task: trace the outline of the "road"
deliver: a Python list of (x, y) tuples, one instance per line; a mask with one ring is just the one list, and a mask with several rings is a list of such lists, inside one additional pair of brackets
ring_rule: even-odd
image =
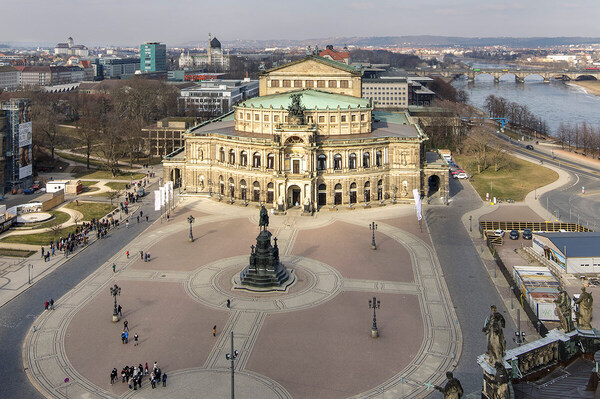
[(460, 380), (466, 394), (481, 391), (483, 380), (481, 368), (476, 361), (476, 357), (486, 352), (487, 347), (485, 335), (482, 331), (485, 319), (490, 313), (490, 305), (495, 304), (505, 316), (507, 325), (504, 332), (509, 348), (514, 346), (511, 339), (514, 335), (515, 327), (485, 268), (480, 258), (478, 251), (474, 246), (461, 220), (463, 214), (481, 206), (481, 201), (472, 186), (467, 182), (451, 179), (450, 186), (451, 201), (448, 206), (432, 206), (426, 208), (425, 215), (432, 238), (460, 324), (463, 336), (462, 354), (458, 362), (454, 375)]
[[(22, 348), (25, 337), (33, 322), (44, 310), (43, 306), (45, 301), (51, 298), (57, 299), (61, 297), (103, 264), (124, 247), (124, 243), (130, 242), (151, 224), (144, 223), (130, 223), (129, 228), (122, 227), (111, 231), (106, 239), (98, 241), (76, 255), (49, 275), (38, 282), (34, 286), (0, 308), (0, 342), (2, 342), (2, 360), (0, 364), (0, 375), (2, 375), (2, 392), (1, 397), (10, 398), (44, 398), (41, 394), (31, 385), (23, 369)], [(153, 210), (153, 203), (148, 195), (145, 200), (142, 208), (145, 214), (150, 215), (150, 223), (158, 217), (160, 213)], [(55, 305), (60, 307), (60, 299)]]

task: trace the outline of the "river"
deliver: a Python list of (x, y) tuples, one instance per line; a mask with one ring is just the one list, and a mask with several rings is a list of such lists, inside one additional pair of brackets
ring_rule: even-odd
[[(560, 123), (578, 123), (585, 122), (600, 129), (600, 96), (587, 94), (584, 89), (576, 85), (561, 81), (552, 80), (548, 83), (544, 83), (542, 77), (536, 75), (527, 77), (524, 83), (516, 83), (513, 75), (506, 75), (502, 76), (499, 83), (495, 84), (491, 75), (478, 75), (473, 84), (468, 84), (466, 77), (456, 80), (452, 83), (455, 88), (466, 90), (469, 94), (471, 104), (482, 109), (485, 99), (491, 94), (505, 98), (510, 101), (527, 106), (532, 113), (546, 122), (549, 128), (549, 133), (554, 134)], [(477, 64), (472, 67), (479, 68), (506, 68), (502, 65)]]

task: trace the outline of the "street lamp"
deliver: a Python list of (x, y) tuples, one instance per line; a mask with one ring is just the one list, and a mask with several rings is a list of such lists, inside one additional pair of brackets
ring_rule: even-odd
[(373, 299), (369, 301), (369, 308), (374, 310), (373, 311), (373, 318), (372, 329), (371, 334), (372, 338), (377, 338), (379, 335), (377, 327), (376, 318), (376, 309), (380, 309), (380, 301), (375, 298), (377, 297), (373, 297)]
[(375, 222), (371, 222), (373, 223), (369, 224), (370, 230), (372, 230), (372, 239), (371, 248), (372, 250), (376, 250), (377, 248), (375, 240), (375, 235), (374, 235), (376, 228), (377, 230), (377, 225)]
[(28, 283), (31, 284), (31, 270), (33, 269), (33, 265), (31, 264), (29, 264), (28, 267)]
[(234, 346), (233, 339), (234, 338), (233, 331), (231, 331), (231, 353), (227, 353), (226, 355), (226, 359), (231, 361), (231, 399), (234, 399), (235, 396), (234, 391), (234, 370), (235, 372), (234, 366), (235, 368), (234, 362), (240, 353), (236, 350), (234, 350)]
[(118, 322), (119, 320), (117, 302), (117, 296), (120, 295), (121, 289), (117, 284), (114, 284), (114, 286), (110, 288), (110, 293), (114, 298), (113, 323), (114, 322)]
[(194, 241), (192, 229), (192, 225), (195, 220), (195, 219), (191, 214), (187, 219), (190, 225), (189, 240), (191, 242), (193, 242)]
[(470, 215), (469, 218), (469, 231), (472, 232), (472, 215)]

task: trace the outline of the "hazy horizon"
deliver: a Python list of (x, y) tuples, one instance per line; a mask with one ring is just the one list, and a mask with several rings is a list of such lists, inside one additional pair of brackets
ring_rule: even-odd
[(223, 41), (241, 40), (306, 40), (331, 37), (413, 36), (424, 35), (470, 37), (548, 37), (571, 36), (600, 37), (600, 26), (596, 21), (600, 6), (598, 0), (581, 0), (562, 2), (551, 0), (508, 1), (501, 4), (494, 0), (455, 0), (451, 5), (445, 0), (425, 0), (418, 2), (380, 0), (376, 2), (331, 0), (327, 2), (307, 0), (301, 2), (266, 0), (247, 2), (236, 0), (223, 0), (219, 3), (178, 0), (170, 3), (154, 0), (131, 0), (127, 1), (103, 0), (56, 0), (52, 1), (32, 0), (3, 0), (2, 11), (6, 17), (0, 27), (0, 42), (59, 43), (72, 36), (76, 44), (95, 45), (135, 45), (150, 41), (160, 41), (171, 47), (190, 42), (204, 44), (209, 32)]

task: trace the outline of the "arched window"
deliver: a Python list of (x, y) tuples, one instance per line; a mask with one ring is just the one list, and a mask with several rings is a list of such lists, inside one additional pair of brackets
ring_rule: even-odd
[(349, 169), (356, 169), (356, 155), (355, 153), (351, 153), (349, 156)]
[(255, 168), (259, 168), (261, 165), (261, 157), (259, 152), (255, 152), (253, 155), (253, 167)]
[(260, 183), (257, 181), (256, 180), (253, 184), (253, 201), (258, 202), (260, 202), (260, 192), (261, 194), (260, 187)]
[(232, 148), (229, 152), (229, 163), (231, 164), (235, 164), (235, 152)]
[(225, 162), (225, 151), (223, 147), (221, 147), (219, 153), (219, 161), (221, 162)]
[(342, 168), (342, 156), (339, 154), (335, 154), (334, 157), (334, 170), (341, 170)]
[(369, 152), (365, 152), (363, 155), (363, 168), (369, 168), (370, 166), (370, 154)]
[(382, 180), (378, 180), (377, 187), (377, 199), (379, 200), (383, 200), (383, 182)]
[(357, 201), (357, 186), (355, 182), (354, 182), (350, 184), (349, 201), (350, 204), (358, 202)]
[(382, 152), (383, 151), (379, 150), (377, 151), (376, 152), (376, 166), (378, 167), (382, 166)]
[(243, 178), (240, 182), (240, 185), (241, 199), (246, 200), (247, 197), (246, 196), (247, 189), (246, 184), (246, 182)]
[(224, 183), (222, 175), (220, 175), (219, 178), (219, 187), (220, 187), (219, 191), (221, 195), (224, 195), (225, 193), (225, 183)]
[(326, 155), (322, 154), (320, 154), (317, 159), (317, 169), (320, 170), (325, 170), (326, 168), (326, 163), (327, 159)]
[(243, 166), (247, 166), (248, 160), (247, 152), (245, 151), (241, 151), (240, 156), (240, 165)]
[(365, 202), (369, 202), (370, 200), (370, 181), (366, 181), (364, 187), (364, 200)]
[(270, 153), (267, 156), (267, 169), (274, 169), (274, 154)]
[(326, 205), (327, 195), (326, 188), (326, 184), (320, 184), (318, 187), (318, 204), (319, 206), (323, 206)]
[(230, 197), (233, 198), (234, 196), (235, 191), (235, 187), (233, 178), (229, 178), (228, 184), (229, 182)]

